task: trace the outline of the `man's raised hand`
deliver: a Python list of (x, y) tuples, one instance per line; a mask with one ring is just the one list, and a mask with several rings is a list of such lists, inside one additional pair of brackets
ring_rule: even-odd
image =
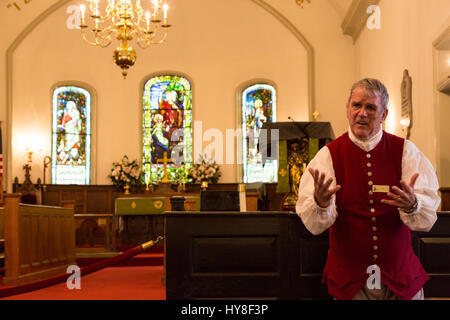
[(388, 192), (387, 195), (392, 200), (385, 199), (381, 200), (382, 203), (390, 205), (407, 211), (414, 207), (417, 201), (416, 197), (414, 193), (414, 185), (419, 175), (420, 174), (416, 173), (411, 177), (409, 184), (407, 184), (402, 180), (400, 180), (401, 189), (396, 186), (392, 186), (392, 192)]
[(318, 170), (312, 168), (308, 168), (308, 169), (314, 180), (314, 197), (316, 202), (319, 206), (323, 208), (327, 208), (330, 204), (332, 195), (339, 191), (341, 187), (340, 185), (336, 185), (334, 188), (330, 188), (331, 183), (333, 182), (333, 178), (330, 178), (325, 181), (325, 173), (322, 173)]

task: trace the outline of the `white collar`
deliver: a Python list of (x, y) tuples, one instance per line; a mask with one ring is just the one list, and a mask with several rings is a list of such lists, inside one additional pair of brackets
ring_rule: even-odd
[(369, 139), (367, 140), (361, 140), (356, 137), (351, 130), (350, 126), (348, 130), (350, 140), (358, 146), (358, 147), (367, 152), (369, 152), (375, 148), (377, 146), (381, 139), (383, 134), (383, 130), (380, 129), (379, 132)]

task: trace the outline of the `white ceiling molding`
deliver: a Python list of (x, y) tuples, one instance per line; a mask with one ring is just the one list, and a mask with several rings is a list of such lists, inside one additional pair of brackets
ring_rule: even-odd
[(440, 92), (445, 93), (449, 95), (450, 95), (450, 76), (448, 76), (448, 77), (442, 80), (438, 83), (437, 88)]
[[(448, 26), (438, 38), (433, 42), (433, 46), (437, 51), (450, 52), (450, 26)], [(440, 79), (438, 79), (437, 86), (437, 90), (448, 95), (450, 95), (450, 74), (445, 77)], [(450, 59), (449, 62), (450, 64)]]
[(341, 25), (344, 34), (352, 37), (354, 43), (356, 42), (361, 32), (365, 26), (366, 21), (369, 16), (367, 12), (367, 8), (372, 5), (377, 5), (381, 0), (353, 0), (347, 12)]
[(450, 26), (448, 26), (446, 30), (440, 35), (438, 39), (433, 42), (433, 46), (438, 50), (450, 50)]

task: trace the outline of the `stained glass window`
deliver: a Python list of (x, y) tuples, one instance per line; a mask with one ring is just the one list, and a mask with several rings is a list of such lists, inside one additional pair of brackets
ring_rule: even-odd
[(91, 96), (89, 92), (83, 88), (72, 86), (63, 86), (55, 89), (53, 93), (52, 106), (52, 172), (52, 184), (90, 184), (91, 127)]
[(264, 182), (268, 183), (277, 182), (277, 160), (268, 160), (263, 164), (262, 155), (258, 148), (261, 126), (266, 122), (276, 122), (276, 91), (274, 87), (266, 84), (255, 84), (242, 91), (242, 116), (243, 146), (242, 150), (243, 160), (243, 183)]
[(143, 100), (143, 156), (144, 182), (147, 184), (157, 184), (163, 177), (164, 173), (163, 169), (164, 165), (157, 159), (163, 159), (166, 152), (167, 158), (171, 158), (176, 161), (167, 165), (168, 179), (174, 183), (179, 183), (183, 178), (186, 182), (187, 173), (192, 161), (192, 99), (191, 86), (188, 80), (182, 77), (173, 75), (164, 75), (155, 77), (147, 81), (144, 87)]

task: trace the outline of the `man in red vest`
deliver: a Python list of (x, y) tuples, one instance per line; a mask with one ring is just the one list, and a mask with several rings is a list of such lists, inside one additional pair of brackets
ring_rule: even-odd
[(330, 295), (337, 299), (424, 299), (423, 285), (429, 278), (412, 248), (410, 230), (429, 232), (437, 218), (436, 211), (440, 203), (437, 177), (431, 164), (412, 142), (383, 131), (381, 127), (387, 116), (389, 95), (384, 85), (376, 79), (363, 79), (353, 85), (347, 105), (348, 131), (321, 149), (308, 165), (309, 174), (304, 174), (301, 179), (296, 211), (309, 231), (317, 236), (329, 228), (329, 250), (322, 281), (327, 284)]

